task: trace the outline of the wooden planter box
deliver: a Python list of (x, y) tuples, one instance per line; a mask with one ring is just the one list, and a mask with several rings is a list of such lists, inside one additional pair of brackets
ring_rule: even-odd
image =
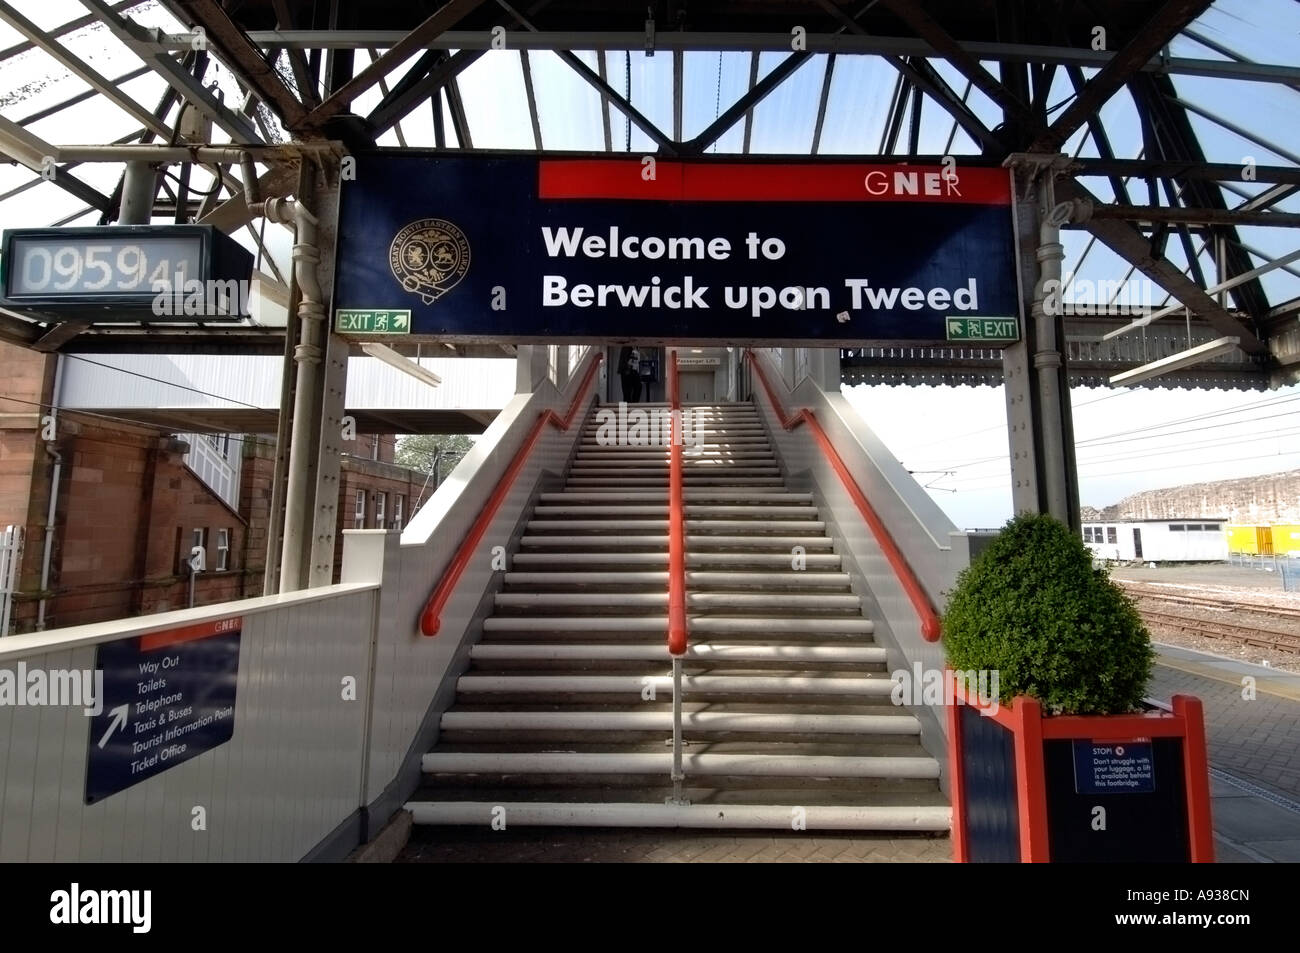
[(1018, 696), (1011, 705), (983, 715), (977, 698), (969, 698), (950, 672), (954, 701), (948, 708), (954, 859), (958, 862), (1210, 862), (1214, 861), (1207, 757), (1201, 702), (1193, 696), (1174, 695), (1171, 711), (1156, 710), (1130, 715), (1044, 717), (1038, 701)]

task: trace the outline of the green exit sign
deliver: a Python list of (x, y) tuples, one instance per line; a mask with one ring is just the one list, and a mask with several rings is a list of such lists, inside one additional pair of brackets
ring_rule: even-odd
[(336, 332), (341, 333), (366, 334), (409, 334), (411, 330), (411, 310), (361, 310), (339, 309), (336, 313)]
[(1005, 317), (983, 317), (979, 318), (959, 317), (947, 317), (946, 322), (947, 341), (996, 342), (1013, 342), (1019, 340), (1018, 322), (1015, 318)]

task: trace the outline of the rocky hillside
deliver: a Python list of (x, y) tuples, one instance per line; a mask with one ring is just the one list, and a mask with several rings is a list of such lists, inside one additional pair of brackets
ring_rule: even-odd
[(1089, 506), (1080, 507), (1083, 520), (1164, 519), (1226, 517), (1230, 522), (1248, 524), (1300, 523), (1300, 469), (1260, 476), (1185, 485), (1140, 492), (1125, 498), (1118, 503), (1099, 509)]

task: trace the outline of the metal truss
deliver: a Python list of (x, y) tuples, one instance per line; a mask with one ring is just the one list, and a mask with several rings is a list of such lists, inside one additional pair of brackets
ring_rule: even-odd
[[(121, 146), (243, 149), (263, 164), (262, 185), (282, 184), (307, 150), (338, 139), (349, 149), (365, 148), (391, 132), (402, 148), (418, 146), (402, 123), (427, 104), (432, 111), (433, 149), (448, 149), (453, 130), (458, 151), (474, 151), (476, 120), (461, 95), (460, 76), (490, 50), (504, 47), (519, 59), (533, 150), (548, 149), (538, 104), (547, 97), (534, 72), (534, 53), (551, 50), (600, 97), (602, 147), (612, 153), (628, 148), (610, 117), (639, 129), (659, 156), (703, 156), (737, 127), (743, 155), (751, 153), (755, 108), (810, 61), (822, 62), (808, 155), (822, 154), (833, 81), (848, 57), (877, 57), (897, 74), (879, 148), (880, 155), (922, 161), (921, 121), (942, 110), (948, 150), (963, 133), (987, 163), (1014, 153), (1056, 153), (1069, 146), (1075, 158), (1058, 184), (1057, 198), (1091, 200), (1084, 257), (1101, 244), (1170, 293), (1209, 334), (1239, 336), (1250, 367), (1290, 363), (1269, 344), (1295, 321), (1294, 303), (1270, 301), (1253, 270), (1263, 256), (1241, 241), (1240, 226), (1297, 227), (1300, 215), (1278, 206), (1300, 191), (1300, 155), (1176, 93), (1174, 76), (1210, 77), (1300, 91), (1300, 65), (1256, 63), (1195, 26), (1212, 0), (1147, 0), (1113, 7), (1124, 19), (1115, 49), (1092, 49), (1069, 16), (1024, 22), (1024, 10), (977, 29), (961, 2), (894, 0), (810, 0), (779, 5), (805, 33), (793, 48), (788, 24), (754, 6), (701, 0), (663, 23), (663, 4), (611, 3), (602, 10), (567, 0), (448, 0), (418, 13), (397, 3), (335, 0), (309, 5), (290, 0), (232, 6), (215, 0), (159, 0), (185, 28), (202, 29), (207, 49), (196, 55), (195, 34), (147, 31), (131, 17), (141, 0), (80, 0), (88, 14), (45, 32), (6, 0), (0, 0), (0, 18), (25, 38), (0, 54), (0, 61), (38, 50), (88, 85), (89, 90), (17, 121), (0, 120), (0, 151), (28, 166), (50, 154), (60, 161), (54, 182), (107, 222), (115, 212), (121, 188), (104, 195), (71, 172), (79, 162), (126, 158), (126, 153), (95, 155), (35, 137), (26, 127), (98, 95), (140, 126)], [(688, 51), (749, 52), (749, 83), (698, 135), (684, 137), (685, 55)], [(208, 163), (219, 184), (214, 196), (197, 197), (185, 172), (157, 192), (155, 212), (179, 221), (200, 218), (237, 230), (249, 222), (240, 168), (232, 153)], [(673, 57), (671, 126), (660, 128), (624, 86), (616, 55), (625, 50)], [(59, 40), (97, 20), (140, 59), (140, 65), (120, 76), (103, 76)], [(1241, 166), (1207, 161), (1191, 119), (1220, 128), (1272, 154), (1251, 170), (1252, 188), (1243, 188)], [(1100, 108), (1126, 91), (1143, 126), (1140, 158), (1118, 156)], [(233, 74), (245, 96), (240, 104), (222, 102), (204, 81), (209, 56)], [(231, 142), (184, 143), (178, 124), (186, 109), (196, 110)], [(149, 71), (163, 77), (168, 93), (152, 108), (131, 99), (122, 86)], [(1214, 59), (1169, 55), (1169, 44), (1180, 35), (1214, 53)], [(1057, 75), (1066, 76), (1074, 95), (1061, 105), (1047, 103)], [(784, 52), (776, 67), (760, 76), (760, 52)], [(191, 166), (199, 156), (159, 152), (159, 160)], [(998, 122), (973, 102), (976, 92), (999, 110)], [(41, 184), (36, 177), (0, 196), (1, 201)], [(1111, 202), (1096, 198), (1099, 182), (1109, 183)], [(576, 54), (597, 50), (596, 69)], [(1172, 239), (1186, 265), (1166, 256)], [(1226, 293), (1205, 290), (1238, 279)], [(360, 115), (356, 104), (366, 96), (372, 104)], [(1087, 142), (1097, 155), (1080, 155)]]

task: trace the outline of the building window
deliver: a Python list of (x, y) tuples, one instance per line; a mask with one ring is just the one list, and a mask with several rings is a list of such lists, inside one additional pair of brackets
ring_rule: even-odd
[(1106, 528), (1107, 542), (1111, 544), (1117, 543), (1117, 528), (1112, 526)]
[(217, 529), (216, 562), (215, 570), (219, 571), (225, 571), (230, 568), (229, 559), (231, 530), (228, 528), (221, 528)]
[(356, 528), (365, 528), (366, 512), (366, 490), (356, 490), (354, 522)]
[(378, 434), (372, 435), (372, 460), (377, 461), (379, 460), (379, 454), (380, 438)]
[(376, 492), (376, 527), (381, 529), (384, 528), (387, 497), (387, 493)]
[(1185, 531), (1188, 527), (1184, 524), (1169, 524), (1169, 531)]
[(393, 528), (401, 530), (403, 527), (404, 494), (396, 494), (394, 499)]
[(1089, 543), (1093, 542), (1093, 529), (1089, 526), (1085, 526), (1083, 529), (1083, 537), (1084, 541)]

